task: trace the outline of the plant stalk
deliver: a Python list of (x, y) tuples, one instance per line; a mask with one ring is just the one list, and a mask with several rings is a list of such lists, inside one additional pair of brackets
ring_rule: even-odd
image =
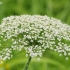
[(30, 56), (26, 65), (25, 66), (24, 70), (28, 70), (28, 67), (32, 58), (31, 56)]

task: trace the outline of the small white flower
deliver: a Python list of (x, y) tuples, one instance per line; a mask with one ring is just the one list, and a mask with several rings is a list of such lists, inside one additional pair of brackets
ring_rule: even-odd
[(40, 58), (38, 58), (38, 61), (40, 61)]
[(59, 54), (59, 56), (62, 56), (62, 54)]
[(68, 57), (66, 57), (66, 60), (68, 60)]

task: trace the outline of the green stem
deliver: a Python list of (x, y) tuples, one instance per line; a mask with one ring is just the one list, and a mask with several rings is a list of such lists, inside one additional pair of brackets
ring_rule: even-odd
[(31, 60), (32, 59), (31, 56), (30, 56), (26, 65), (24, 69), (25, 70), (27, 70)]

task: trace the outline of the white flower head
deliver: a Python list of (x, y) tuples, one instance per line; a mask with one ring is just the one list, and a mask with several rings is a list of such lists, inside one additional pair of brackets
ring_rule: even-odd
[[(13, 16), (7, 17), (3, 19), (1, 24), (0, 27), (0, 47), (4, 46), (2, 47), (4, 48), (0, 50), (0, 60), (6, 60), (11, 58), (12, 55), (13, 57), (12, 52), (13, 50), (17, 50), (21, 51), (22, 49), (26, 50), (26, 57), (29, 56), (34, 57), (38, 56), (42, 57), (42, 53), (46, 50), (47, 50), (47, 48), (51, 50), (59, 52), (60, 54), (64, 53), (65, 56), (69, 55), (70, 51), (70, 45), (69, 45), (65, 42), (69, 42), (70, 40), (70, 26), (66, 24), (63, 24), (61, 21), (51, 17), (51, 18), (46, 16), (34, 15), (33, 16), (29, 15), (22, 15), (20, 16)], [(3, 44), (2, 41), (5, 42), (7, 41), (8, 43), (10, 40), (10, 44), (5, 46), (6, 45), (1, 45)], [(7, 48), (5, 47), (9, 47), (10, 48)]]

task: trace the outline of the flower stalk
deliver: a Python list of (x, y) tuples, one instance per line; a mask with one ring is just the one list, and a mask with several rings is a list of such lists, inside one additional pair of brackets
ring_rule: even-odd
[(29, 65), (31, 61), (32, 57), (30, 56), (26, 65), (25, 66), (24, 70), (28, 70)]

